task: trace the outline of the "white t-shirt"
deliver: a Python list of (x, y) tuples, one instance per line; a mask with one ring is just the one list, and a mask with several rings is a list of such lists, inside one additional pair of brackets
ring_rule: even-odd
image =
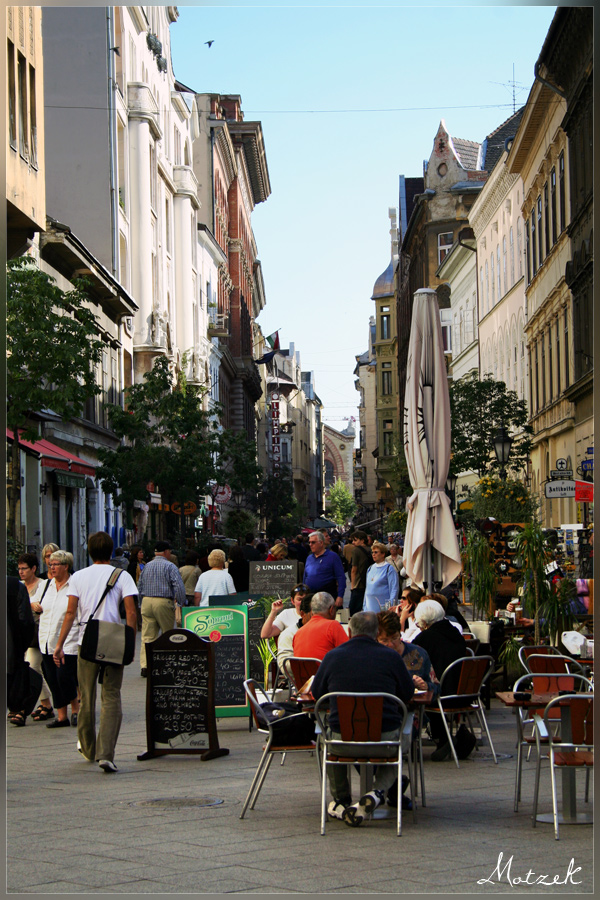
[(280, 632), (282, 632), (289, 628), (297, 629), (297, 624), (300, 617), (294, 605), (293, 608), (282, 610), (274, 620), (273, 622), (273, 626), (278, 628)]
[(206, 607), (211, 596), (215, 596), (231, 594), (236, 594), (236, 589), (232, 577), (225, 569), (211, 569), (199, 576), (195, 588), (195, 592), (201, 593), (200, 607)]
[(298, 629), (297, 625), (295, 626), (288, 627), (279, 635), (277, 643), (277, 660), (280, 666), (282, 666), (284, 659), (294, 656), (293, 649), (293, 639)]
[[(78, 598), (79, 631), (78, 644), (82, 642), (84, 629), (89, 617), (94, 612), (109, 579), (116, 569), (111, 564), (94, 564), (86, 568), (78, 571), (70, 577), (69, 596), (74, 596)], [(121, 624), (119, 605), (122, 598), (129, 596), (137, 596), (138, 590), (134, 581), (127, 571), (122, 570), (115, 586), (109, 590), (94, 617), (101, 620)]]
[[(57, 592), (55, 581), (51, 579), (43, 601), (43, 612), (40, 616), (39, 625), (39, 646), (42, 653), (53, 654), (61, 630), (68, 604), (68, 597), (71, 592), (71, 583), (72, 575)], [(79, 618), (78, 613), (72, 628), (65, 641), (63, 652), (67, 655), (77, 655), (78, 650)]]

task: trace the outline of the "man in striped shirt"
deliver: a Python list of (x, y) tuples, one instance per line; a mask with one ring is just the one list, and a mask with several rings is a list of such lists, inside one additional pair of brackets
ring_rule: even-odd
[(147, 676), (147, 665), (145, 644), (154, 641), (160, 634), (175, 628), (175, 605), (186, 606), (185, 586), (178, 569), (170, 560), (171, 546), (167, 541), (158, 541), (155, 547), (155, 558), (145, 565), (138, 583), (142, 620), (140, 661), (142, 678)]

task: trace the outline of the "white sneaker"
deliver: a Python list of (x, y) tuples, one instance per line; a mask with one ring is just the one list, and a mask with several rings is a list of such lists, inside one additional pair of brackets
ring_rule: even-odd
[(78, 739), (77, 744), (77, 749), (79, 753), (83, 756), (86, 761), (93, 762), (94, 760), (86, 756), (85, 755), (80, 741)]
[(106, 773), (113, 773), (118, 771), (117, 766), (112, 761), (108, 760), (100, 760), (98, 763), (99, 767)]
[(327, 811), (329, 816), (339, 820), (343, 820), (343, 815), (345, 808), (342, 804), (334, 800), (329, 803)]
[(362, 796), (358, 802), (348, 807), (344, 810), (342, 818), (346, 824), (352, 827), (357, 827), (361, 825), (364, 820), (370, 819), (374, 810), (384, 802), (384, 796), (382, 791), (374, 790)]

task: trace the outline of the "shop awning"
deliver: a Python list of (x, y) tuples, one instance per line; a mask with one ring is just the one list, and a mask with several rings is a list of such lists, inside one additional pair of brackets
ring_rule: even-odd
[[(43, 467), (66, 470), (77, 474), (95, 476), (95, 466), (64, 449), (44, 439), (39, 439), (33, 442), (19, 438), (19, 444), (24, 450), (40, 459)], [(14, 433), (7, 427), (6, 432), (7, 440), (14, 441)]]

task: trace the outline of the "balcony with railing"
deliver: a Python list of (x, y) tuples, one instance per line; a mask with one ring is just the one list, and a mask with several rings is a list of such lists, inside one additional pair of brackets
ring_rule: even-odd
[(229, 315), (226, 313), (220, 313), (215, 310), (209, 310), (208, 327), (208, 338), (217, 337), (223, 338), (229, 336)]

